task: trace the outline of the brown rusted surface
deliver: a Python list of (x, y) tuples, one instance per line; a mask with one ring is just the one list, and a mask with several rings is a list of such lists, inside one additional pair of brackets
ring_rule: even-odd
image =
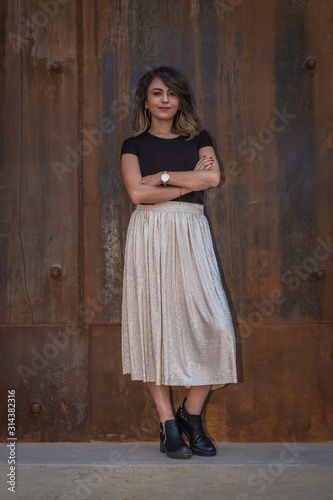
[(90, 386), (90, 436), (96, 440), (113, 440), (117, 441), (144, 440), (150, 441), (157, 438), (159, 430), (158, 417), (148, 390), (147, 386), (140, 381), (132, 382), (129, 376), (121, 376), (120, 327), (103, 325), (90, 328), (90, 352), (91, 358), (90, 365), (91, 369)]
[(331, 378), (329, 374), (332, 369), (331, 355), (333, 344), (331, 325), (286, 325), (263, 326), (257, 329), (248, 338), (244, 339), (242, 345), (244, 380), (242, 384), (227, 387), (211, 394), (206, 415), (206, 423), (211, 435), (222, 441), (258, 442), (263, 441), (318, 441), (329, 439), (332, 434), (332, 417), (333, 403), (331, 395)]
[(85, 331), (73, 327), (69, 325), (27, 326), (8, 326), (0, 329), (2, 346), (0, 357), (3, 374), (0, 390), (1, 405), (0, 407), (2, 427), (1, 431), (2, 441), (8, 437), (7, 428), (7, 391), (15, 389), (16, 409), (16, 436), (19, 441), (34, 442), (57, 441), (82, 441), (87, 440), (88, 432), (88, 336)]
[[(78, 286), (78, 209), (77, 170), (73, 168), (62, 176), (60, 164), (64, 164), (68, 151), (77, 148), (77, 69), (75, 8), (73, 2), (60, 6), (54, 16), (47, 14), (36, 1), (1, 2), (1, 15), (3, 30), (1, 61), (1, 98), (3, 102), (1, 118), (3, 135), (1, 147), (2, 179), (1, 201), (2, 213), (1, 247), (2, 261), (1, 324), (49, 324), (77, 320)], [(60, 266), (63, 271), (62, 276), (55, 279), (49, 274), (52, 266)], [(54, 71), (54, 61), (61, 61), (63, 71)]]
[[(4, 335), (8, 367), (21, 363), (31, 342), (41, 351), (50, 329), (72, 322), (83, 325), (80, 336), (72, 339), (74, 351), (80, 343), (80, 414), (88, 413), (79, 427), (65, 427), (63, 404), (68, 414), (75, 416), (74, 406), (68, 403), (69, 387), (61, 376), (64, 360), (56, 356), (46, 371), (33, 378), (33, 390), (25, 396), (26, 386), (13, 367), (8, 369), (3, 391), (15, 386), (22, 399), (21, 440), (157, 440), (158, 420), (146, 385), (122, 375), (120, 349), (121, 295), (125, 232), (133, 208), (125, 192), (120, 171), (119, 158), (121, 143), (130, 132), (133, 93), (137, 79), (154, 65), (169, 64), (183, 71), (190, 81), (203, 126), (213, 134), (226, 179), (225, 184), (207, 193), (207, 212), (237, 333), (239, 382), (211, 394), (205, 412), (206, 425), (213, 439), (231, 441), (327, 440), (332, 438), (332, 362), (331, 358), (333, 270), (332, 183), (333, 92), (331, 20), (333, 6), (329, 0), (208, 1), (198, 0), (159, 2), (118, 0), (63, 1), (55, 15), (50, 14), (46, 26), (26, 32), (23, 40), (13, 43), (22, 13), (31, 23), (41, 8), (38, 2), (25, 0), (1, 6), (5, 50), (1, 51), (2, 115), (4, 138), (1, 147), (5, 188), (1, 191), (2, 323), (6, 325), (39, 325), (26, 336), (24, 327), (9, 327)], [(72, 380), (76, 353), (66, 353), (68, 380)], [(176, 408), (186, 394), (186, 389), (174, 388), (173, 395)], [(59, 423), (56, 437), (49, 424), (51, 417)], [(49, 402), (48, 384), (51, 379), (53, 404)], [(41, 405), (41, 412), (32, 412), (32, 404)], [(46, 404), (49, 419), (41, 419)], [(39, 422), (38, 433), (33, 425), (37, 418)]]
[[(78, 33), (76, 28), (77, 6), (74, 2), (42, 2), (21, 0), (1, 3), (2, 42), (1, 59), (1, 126), (3, 133), (1, 144), (2, 183), (1, 196), (1, 323), (8, 326), (1, 331), (3, 376), (1, 386), (1, 436), (7, 438), (7, 390), (14, 389), (16, 393), (17, 439), (27, 441), (86, 440), (88, 358), (86, 347), (88, 338), (82, 329), (80, 336), (72, 339), (64, 349), (54, 344), (49, 335), (57, 335), (58, 330), (69, 331), (71, 323), (79, 323), (82, 266), (80, 262), (80, 205), (79, 164), (77, 160), (79, 116), (78, 73)], [(21, 365), (23, 372), (18, 371)]]

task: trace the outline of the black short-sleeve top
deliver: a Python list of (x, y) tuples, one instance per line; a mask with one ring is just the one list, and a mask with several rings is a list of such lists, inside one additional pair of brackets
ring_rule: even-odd
[[(127, 138), (122, 144), (121, 155), (127, 153), (135, 155), (138, 157), (142, 177), (164, 171), (186, 171), (193, 170), (199, 159), (199, 149), (206, 146), (213, 146), (212, 139), (206, 130), (201, 130), (192, 140), (185, 140), (189, 137), (181, 136), (171, 139), (161, 138), (152, 134), (147, 131), (139, 136)], [(203, 204), (204, 202), (204, 191), (198, 191), (184, 194), (181, 199), (177, 198), (172, 201), (180, 201)]]

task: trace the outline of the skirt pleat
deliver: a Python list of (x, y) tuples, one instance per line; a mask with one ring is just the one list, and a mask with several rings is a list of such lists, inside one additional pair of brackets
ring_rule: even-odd
[(202, 205), (182, 202), (166, 202), (153, 205), (138, 205), (131, 217), (127, 232), (123, 284), (122, 321), (122, 357), (123, 373), (130, 373), (132, 380), (152, 381), (159, 385), (187, 386), (213, 384), (213, 389), (237, 381), (234, 330), (214, 251), (210, 230)]

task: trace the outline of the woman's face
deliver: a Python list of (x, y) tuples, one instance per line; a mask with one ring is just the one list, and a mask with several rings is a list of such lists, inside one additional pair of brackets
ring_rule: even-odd
[(147, 99), (145, 103), (145, 107), (150, 111), (151, 115), (157, 119), (162, 120), (171, 120), (175, 115), (180, 108), (180, 101), (173, 91), (172, 91), (158, 78), (154, 78), (149, 86), (147, 90)]

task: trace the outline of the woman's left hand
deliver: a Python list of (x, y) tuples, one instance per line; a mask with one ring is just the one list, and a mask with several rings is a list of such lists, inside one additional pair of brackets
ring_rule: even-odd
[(214, 162), (214, 161), (213, 157), (209, 157), (205, 155), (201, 157), (194, 168), (194, 170), (202, 170), (211, 169)]

